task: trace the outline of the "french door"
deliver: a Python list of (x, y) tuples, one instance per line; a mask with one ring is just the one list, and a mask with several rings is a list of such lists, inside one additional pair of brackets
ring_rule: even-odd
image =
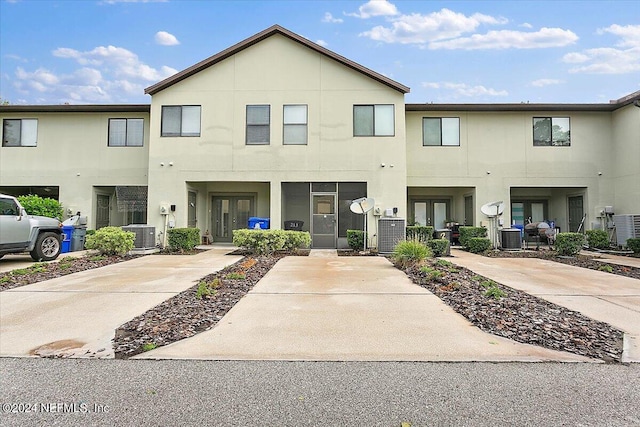
[(214, 242), (232, 242), (233, 236), (233, 230), (247, 228), (249, 218), (254, 216), (254, 197), (250, 196), (212, 196), (212, 226), (213, 228), (212, 235)]

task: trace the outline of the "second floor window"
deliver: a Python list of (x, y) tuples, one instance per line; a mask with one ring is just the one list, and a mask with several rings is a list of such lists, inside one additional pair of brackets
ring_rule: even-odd
[(270, 105), (247, 105), (246, 110), (246, 145), (268, 145), (270, 142)]
[(144, 119), (109, 119), (108, 142), (108, 146), (113, 147), (121, 147), (125, 146), (134, 147), (139, 147), (143, 146), (144, 128)]
[(460, 119), (456, 117), (437, 118), (429, 117), (425, 117), (423, 120), (423, 146), (460, 146)]
[(307, 145), (307, 105), (284, 105), (283, 132), (283, 144), (288, 145)]
[(570, 135), (570, 119), (567, 117), (533, 117), (533, 146), (571, 146)]
[(33, 147), (37, 146), (37, 135), (38, 119), (4, 119), (3, 122), (2, 147), (6, 147)]
[(183, 137), (200, 136), (201, 117), (201, 106), (162, 106), (162, 113), (161, 136), (178, 136)]
[(394, 121), (394, 104), (382, 104), (380, 105), (354, 105), (353, 113), (354, 123), (354, 136), (395, 136)]

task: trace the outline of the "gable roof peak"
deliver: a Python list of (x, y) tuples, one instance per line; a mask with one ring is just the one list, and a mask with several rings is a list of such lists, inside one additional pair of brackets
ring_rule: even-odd
[(279, 34), (305, 46), (377, 81), (387, 86), (404, 94), (409, 92), (410, 88), (344, 57), (309, 40), (277, 24), (268, 28), (222, 51), (155, 84), (145, 89), (145, 94), (153, 95), (223, 60), (276, 34)]

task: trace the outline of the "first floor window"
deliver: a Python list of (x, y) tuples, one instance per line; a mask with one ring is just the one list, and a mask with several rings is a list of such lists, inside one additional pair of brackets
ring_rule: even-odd
[(196, 136), (200, 136), (201, 118), (201, 106), (162, 106), (162, 113), (161, 136), (178, 136), (183, 137)]
[(247, 105), (246, 110), (246, 144), (251, 145), (268, 145), (270, 142), (270, 105)]
[(132, 146), (139, 147), (143, 146), (144, 126), (144, 119), (109, 119), (108, 146), (113, 147), (121, 147), (125, 146), (134, 147)]
[(383, 104), (381, 105), (354, 105), (354, 136), (395, 136), (394, 121), (394, 104)]
[(427, 117), (423, 119), (423, 146), (460, 146), (460, 119), (456, 117), (446, 118), (435, 118)]
[(283, 144), (288, 145), (307, 145), (307, 105), (284, 105), (284, 115)]
[(32, 146), (33, 147), (37, 146), (37, 131), (38, 119), (4, 119), (3, 122), (2, 146), (7, 147)]
[(533, 117), (533, 146), (570, 146), (570, 119), (567, 117)]

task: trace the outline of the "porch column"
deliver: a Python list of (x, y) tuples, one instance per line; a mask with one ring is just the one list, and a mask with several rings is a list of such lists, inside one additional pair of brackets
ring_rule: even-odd
[(282, 206), (281, 181), (270, 181), (270, 225), (271, 229), (282, 229), (282, 212), (281, 214)]

